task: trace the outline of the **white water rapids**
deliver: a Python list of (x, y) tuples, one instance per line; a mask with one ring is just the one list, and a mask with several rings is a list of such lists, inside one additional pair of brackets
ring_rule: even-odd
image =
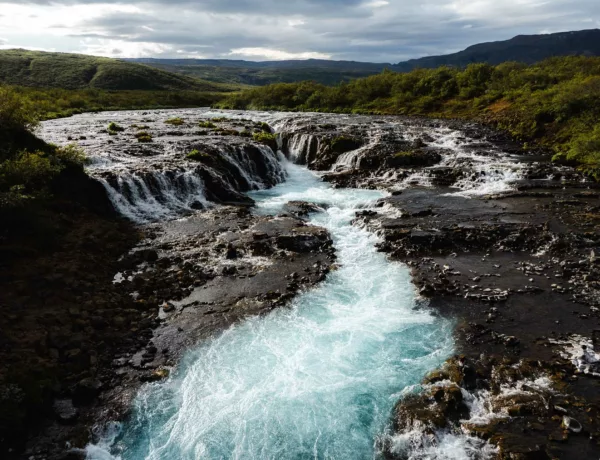
[[(318, 287), (299, 295), (291, 306), (239, 323), (190, 352), (167, 382), (146, 385), (136, 398), (131, 418), (121, 426), (110, 431), (100, 443), (87, 447), (87, 455), (90, 460), (120, 459), (124, 460), (229, 459), (369, 459), (379, 457), (378, 447), (384, 438), (391, 419), (391, 411), (404, 389), (419, 382), (428, 371), (441, 364), (453, 351), (452, 325), (419, 307), (407, 267), (389, 261), (374, 248), (377, 236), (351, 225), (355, 212), (383, 195), (378, 191), (333, 189), (306, 169), (287, 163), (288, 181), (271, 189), (253, 193), (261, 213), (278, 213), (289, 200), (302, 200), (321, 204), (327, 211), (312, 215), (311, 222), (326, 227), (334, 238), (340, 268)], [(453, 438), (429, 450), (424, 458), (415, 452), (415, 458), (463, 459), (472, 457), (465, 442)]]

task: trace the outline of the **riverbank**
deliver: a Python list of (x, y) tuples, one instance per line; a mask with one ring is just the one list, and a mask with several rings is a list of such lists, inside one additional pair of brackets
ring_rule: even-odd
[[(389, 458), (404, 458), (408, 455), (431, 455), (447, 435), (469, 436), (485, 440), (498, 447), (497, 458), (597, 458), (599, 450), (598, 395), (599, 383), (596, 366), (576, 361), (587, 344), (591, 363), (598, 346), (600, 267), (595, 256), (600, 245), (600, 189), (593, 183), (586, 183), (576, 172), (529, 159), (514, 143), (510, 148), (522, 166), (504, 164), (504, 172), (492, 161), (482, 164), (472, 185), (461, 192), (452, 187), (465, 186), (469, 170), (439, 165), (445, 153), (437, 139), (413, 139), (413, 154), (390, 162), (390, 149), (374, 145), (365, 149), (340, 172), (326, 174), (324, 178), (339, 186), (388, 188), (393, 195), (378, 202), (381, 210), (358, 213), (356, 221), (382, 236), (380, 250), (410, 266), (415, 284), (434, 310), (458, 321), (456, 333), (459, 355), (424, 380), (421, 393), (407, 396), (398, 403), (393, 416), (396, 433), (383, 448)], [(478, 141), (462, 149), (466, 157), (480, 149), (493, 158), (494, 149), (507, 151), (507, 143), (488, 130), (467, 124), (461, 130)], [(504, 176), (507, 167), (516, 173), (509, 188)]]
[[(446, 369), (428, 376), (422, 400), (405, 394), (395, 410), (395, 436), (380, 438), (376, 446), (394, 458), (406, 455), (406, 439), (413, 455), (440, 455), (441, 432), (461, 438), (465, 429), (492, 456), (495, 445), (505, 458), (597, 457), (597, 446), (588, 436), (595, 431), (596, 380), (579, 374), (568, 354), (579, 353), (572, 334), (582, 334), (591, 344), (597, 320), (597, 266), (592, 251), (598, 252), (597, 188), (574, 169), (549, 164), (547, 155), (530, 155), (505, 137), (475, 124), (390, 117), (339, 117), (335, 115), (176, 111), (148, 113), (137, 112), (88, 115), (43, 125), (44, 137), (60, 144), (76, 139), (92, 158), (91, 174), (101, 181), (115, 208), (137, 221), (143, 230), (133, 250), (106, 269), (101, 281), (131, 305), (108, 315), (105, 331), (123, 331), (127, 340), (104, 357), (100, 373), (83, 376), (61, 394), (51, 416), (63, 419), (31, 443), (28, 454), (46, 459), (48, 446), (70, 441), (74, 447), (83, 447), (89, 439), (89, 427), (108, 420), (125, 420), (140, 384), (166, 379), (184, 351), (237, 321), (289, 303), (294, 294), (332, 277), (333, 256), (329, 232), (301, 221), (309, 215), (322, 218), (331, 189), (311, 202), (279, 203), (273, 208), (287, 217), (275, 218), (248, 212), (254, 201), (244, 193), (280, 183), (285, 177), (270, 149), (249, 139), (246, 131), (266, 132), (265, 121), (278, 130), (281, 149), (295, 162), (326, 173), (322, 177), (335, 186), (385, 190), (390, 194), (373, 209), (351, 211), (357, 225), (381, 235), (380, 250), (413, 269), (414, 282), (435, 312), (458, 321), (456, 345), (465, 358), (451, 360)], [(572, 431), (560, 429), (566, 415), (581, 423), (583, 435)], [(87, 311), (64, 323), (96, 326)], [(139, 144), (135, 136), (142, 129), (154, 140)], [(112, 134), (106, 129), (110, 121), (126, 129)], [(393, 393), (418, 382), (419, 378), (393, 389)], [(58, 356), (72, 356), (67, 346)], [(524, 440), (535, 436), (535, 448)], [(506, 398), (506, 388), (519, 400)], [(387, 323), (403, 320), (392, 315)], [(363, 406), (370, 411), (370, 396)], [(389, 269), (384, 263), (375, 272)]]

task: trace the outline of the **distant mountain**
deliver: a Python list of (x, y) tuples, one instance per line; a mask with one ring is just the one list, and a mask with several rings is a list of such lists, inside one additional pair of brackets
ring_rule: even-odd
[(200, 59), (133, 59), (127, 61), (146, 64), (158, 68), (215, 82), (254, 85), (263, 85), (271, 83), (311, 80), (330, 85), (379, 73), (386, 68), (400, 72), (409, 71), (415, 68), (432, 68), (444, 65), (463, 67), (471, 63), (484, 62), (494, 64), (509, 61), (518, 61), (528, 63), (534, 63), (549, 57), (563, 55), (600, 55), (600, 29), (540, 35), (523, 35), (504, 41), (477, 44), (457, 53), (438, 56), (431, 56), (399, 63), (395, 65), (383, 63), (369, 63), (349, 61), (311, 60), (294, 60), (257, 62), (238, 60)]
[(322, 60), (295, 60), (258, 62), (239, 60), (205, 59), (127, 59), (121, 60), (74, 54), (10, 50), (0, 51), (0, 83), (41, 87), (56, 87), (70, 89), (93, 88), (112, 90), (191, 90), (213, 92), (232, 91), (242, 85), (263, 85), (280, 82), (289, 83), (308, 80), (330, 85), (379, 73), (386, 68), (400, 72), (410, 71), (415, 68), (434, 68), (444, 65), (463, 67), (471, 63), (485, 62), (491, 64), (513, 61), (532, 63), (554, 56), (571, 55), (600, 55), (600, 29), (540, 35), (521, 35), (509, 40), (478, 44), (453, 54), (420, 58), (396, 64)]
[(54, 53), (20, 50), (0, 50), (0, 83), (46, 88), (80, 89), (91, 88), (110, 90), (190, 90), (212, 92), (221, 92), (233, 90), (231, 86), (221, 85), (158, 69), (150, 66), (113, 59), (66, 53)]
[(554, 56), (581, 55), (596, 56), (600, 55), (600, 29), (593, 29), (580, 31), (538, 35), (519, 35), (509, 40), (477, 44), (469, 47), (462, 51), (452, 54), (426, 57), (402, 62), (391, 67), (394, 71), (409, 71), (416, 68), (433, 68), (445, 65), (457, 67), (464, 67), (472, 63), (488, 63), (494, 65), (509, 61), (516, 61), (531, 64)]
[(312, 60), (295, 60), (258, 62), (239, 60), (193, 59), (161, 59), (143, 58), (141, 59), (127, 59), (128, 62), (141, 63), (165, 70), (214, 82), (251, 85), (264, 85), (272, 83), (289, 83), (307, 80), (311, 80), (330, 85), (379, 73), (391, 64), (366, 63), (350, 61)]

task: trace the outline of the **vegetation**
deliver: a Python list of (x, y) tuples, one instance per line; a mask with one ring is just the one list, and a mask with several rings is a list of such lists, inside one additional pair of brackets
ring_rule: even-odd
[(209, 121), (205, 121), (203, 122), (199, 122), (199, 127), (203, 128), (212, 129), (216, 128), (217, 127), (213, 122)]
[(555, 160), (576, 163), (600, 180), (600, 153), (597, 148), (600, 137), (600, 57), (563, 57), (550, 59), (531, 66), (510, 62), (494, 66), (486, 64), (471, 64), (464, 70), (448, 67), (433, 69), (418, 69), (405, 74), (385, 71), (381, 74), (330, 87), (311, 82), (288, 84), (277, 84), (233, 94), (218, 104), (221, 108), (242, 109), (262, 109), (383, 114), (418, 115), (440, 117), (457, 117), (487, 122), (507, 131), (520, 141), (537, 144), (555, 150)]
[(275, 134), (263, 132), (256, 132), (252, 134), (252, 136), (253, 140), (257, 142), (262, 143), (269, 145), (276, 141), (277, 136)]
[(31, 88), (26, 87), (12, 86), (9, 90), (18, 96), (21, 102), (28, 105), (27, 112), (31, 118), (42, 120), (65, 117), (85, 112), (137, 109), (157, 109), (199, 107), (206, 107), (216, 103), (225, 97), (225, 93), (211, 93), (195, 91), (107, 91), (94, 89), (78, 90)]
[(116, 123), (115, 122), (111, 122), (108, 127), (107, 130), (109, 133), (110, 134), (116, 134), (116, 133), (125, 131), (125, 128), (124, 128), (120, 126)]
[(200, 161), (208, 157), (207, 153), (200, 152), (199, 150), (195, 149), (193, 150), (187, 154), (187, 159), (195, 161)]
[(175, 126), (180, 126), (185, 124), (185, 120), (179, 117), (175, 117), (167, 120), (163, 123)]
[(238, 89), (237, 86), (226, 85), (205, 81), (179, 74), (169, 72), (141, 64), (114, 59), (74, 54), (18, 50), (2, 50), (0, 54), (0, 83), (41, 88), (83, 89), (126, 90), (226, 92)]
[(0, 210), (22, 206), (30, 200), (41, 200), (50, 197), (50, 186), (53, 180), (67, 167), (82, 167), (85, 162), (85, 156), (78, 148), (71, 146), (61, 148), (47, 144), (37, 138), (31, 133), (31, 129), (35, 127), (36, 121), (32, 114), (30, 101), (19, 97), (17, 93), (7, 88), (0, 88)]
[(136, 132), (135, 136), (140, 143), (149, 143), (153, 142), (153, 138), (152, 138), (151, 134), (146, 131), (141, 131), (137, 133)]
[(253, 62), (246, 61), (179, 59), (135, 59), (130, 61), (143, 63), (162, 70), (217, 83), (233, 85), (260, 86), (275, 83), (292, 83), (307, 80), (312, 80), (322, 84), (331, 85), (379, 73), (390, 64), (380, 64), (344, 61), (314, 60), (301, 61)]

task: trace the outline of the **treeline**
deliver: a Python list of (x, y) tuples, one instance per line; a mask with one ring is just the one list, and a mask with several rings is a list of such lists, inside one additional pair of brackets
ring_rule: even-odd
[(532, 65), (510, 62), (494, 66), (486, 64), (473, 64), (463, 69), (447, 67), (414, 70), (408, 73), (396, 73), (390, 71), (331, 87), (311, 82), (269, 85), (230, 95), (217, 105), (222, 108), (239, 109), (314, 111), (349, 113), (419, 115), (437, 117), (456, 117), (492, 123), (525, 143), (535, 143), (555, 150), (555, 160), (577, 164), (600, 180), (600, 57), (561, 57), (551, 59)]
[(205, 107), (213, 105), (224, 98), (225, 93), (196, 91), (111, 91), (95, 89), (74, 90), (58, 89), (35, 88), (15, 86), (0, 86), (1, 91), (10, 92), (20, 99), (27, 109), (31, 116), (39, 120), (65, 117), (86, 112), (94, 112), (110, 110), (185, 108), (193, 107)]

